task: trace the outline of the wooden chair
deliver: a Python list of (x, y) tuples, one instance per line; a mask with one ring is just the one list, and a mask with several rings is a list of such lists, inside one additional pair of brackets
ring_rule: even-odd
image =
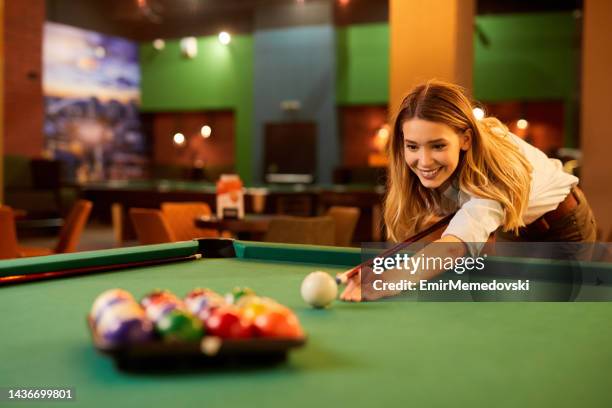
[(331, 206), (326, 214), (334, 219), (335, 225), (335, 246), (350, 246), (352, 242), (354, 233), (360, 214), (360, 209), (357, 207)]
[(132, 208), (129, 211), (130, 216), (138, 237), (140, 244), (144, 245), (164, 243), (173, 242), (177, 241), (162, 212), (156, 209)]
[(115, 242), (118, 247), (122, 246), (124, 241), (124, 209), (122, 204), (118, 203), (113, 203), (111, 206), (111, 220)]
[(195, 226), (195, 219), (200, 216), (208, 216), (212, 213), (208, 204), (201, 202), (165, 202), (161, 204), (162, 212), (166, 220), (176, 239), (180, 241), (206, 237), (219, 237), (220, 235), (218, 231), (214, 229), (203, 229)]
[(91, 201), (85, 200), (78, 200), (74, 205), (65, 220), (59, 234), (59, 238), (55, 248), (25, 247), (20, 247), (21, 254), (26, 257), (75, 252), (82, 233), (87, 223), (93, 205)]
[(75, 252), (82, 233), (87, 223), (93, 205), (91, 201), (85, 200), (79, 200), (73, 207), (65, 221), (64, 225), (60, 232), (59, 239), (54, 253), (64, 253)]
[(270, 242), (321, 245), (334, 245), (334, 239), (335, 226), (333, 218), (327, 216), (319, 217), (288, 217), (278, 217), (271, 220), (268, 230), (265, 235), (264, 241)]
[(0, 259), (9, 259), (16, 258), (21, 256), (18, 245), (14, 215), (12, 209), (6, 206), (0, 206)]

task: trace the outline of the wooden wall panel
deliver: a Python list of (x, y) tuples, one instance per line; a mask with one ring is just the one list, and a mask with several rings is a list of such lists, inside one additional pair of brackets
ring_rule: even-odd
[(368, 166), (368, 159), (371, 154), (376, 152), (375, 139), (377, 133), (380, 128), (387, 123), (387, 119), (388, 115), (386, 106), (352, 106), (350, 107), (342, 107), (338, 109), (339, 118), (342, 158), (341, 165), (344, 167), (364, 167)]
[[(176, 165), (190, 167), (200, 160), (205, 167), (214, 166), (233, 166), (235, 162), (235, 121), (233, 111), (209, 111), (207, 112), (171, 112), (151, 114), (147, 120), (151, 122), (153, 137), (153, 160), (155, 164)], [(183, 133), (186, 138), (185, 146), (176, 146), (173, 142), (173, 135), (178, 132)], [(201, 136), (200, 130), (205, 123), (212, 128), (211, 137), (206, 139)]]

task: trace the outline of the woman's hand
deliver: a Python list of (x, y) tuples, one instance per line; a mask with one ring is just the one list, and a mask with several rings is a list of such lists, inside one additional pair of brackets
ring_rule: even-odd
[[(361, 284), (361, 270), (358, 273), (347, 279), (346, 286), (340, 295), (340, 300), (354, 302), (358, 302), (362, 301)], [(343, 281), (345, 276), (349, 274), (353, 270), (350, 270), (336, 276)]]
[[(346, 287), (340, 295), (340, 300), (352, 302), (373, 301), (382, 298), (398, 295), (402, 291), (396, 290), (376, 290), (374, 287), (374, 281), (379, 280), (383, 282), (392, 282), (399, 281), (404, 275), (403, 271), (389, 270), (380, 275), (375, 274), (369, 269), (361, 268), (358, 273), (347, 280)], [(352, 271), (352, 269), (336, 276), (341, 279)]]
[[(376, 300), (382, 298), (398, 295), (402, 291), (398, 290), (376, 290), (375, 287), (381, 288), (385, 287), (384, 283), (398, 283), (404, 281), (414, 282), (416, 284), (421, 280), (428, 280), (445, 272), (442, 267), (438, 268), (421, 269), (411, 272), (401, 269), (390, 269), (386, 270), (381, 274), (375, 274), (369, 267), (363, 266), (358, 273), (348, 279), (346, 287), (340, 296), (340, 300), (356, 302)], [(464, 256), (467, 252), (467, 246), (458, 238), (451, 235), (447, 235), (422, 249), (413, 256), (417, 257), (432, 258), (441, 258), (450, 257), (454, 259)], [(354, 269), (350, 270), (338, 275), (341, 281), (345, 280), (346, 276), (349, 276)], [(380, 280), (374, 286), (374, 282)]]

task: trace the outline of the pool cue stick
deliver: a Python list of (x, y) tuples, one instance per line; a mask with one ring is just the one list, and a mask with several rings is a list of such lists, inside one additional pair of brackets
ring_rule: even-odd
[(54, 271), (30, 274), (15, 275), (0, 277), (0, 286), (16, 284), (71, 276), (105, 272), (122, 269), (149, 266), (153, 266), (176, 262), (201, 259), (202, 254), (193, 254), (193, 255), (135, 262), (109, 265), (104, 265), (71, 269), (60, 271)]
[[(377, 256), (379, 257), (385, 257), (392, 255), (408, 246), (409, 245), (423, 238), (449, 222), (456, 213), (451, 214), (446, 216), (436, 222), (424, 230), (410, 237), (404, 241), (394, 246)], [(372, 266), (373, 262), (373, 258), (356, 266), (347, 273), (336, 276), (336, 280), (337, 284), (346, 284), (348, 280), (358, 274), (362, 267), (368, 266)]]

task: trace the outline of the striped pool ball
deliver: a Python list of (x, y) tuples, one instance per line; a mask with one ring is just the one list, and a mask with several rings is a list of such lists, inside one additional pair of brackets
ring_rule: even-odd
[(175, 309), (181, 310), (185, 310), (185, 306), (181, 299), (169, 291), (165, 290), (157, 290), (145, 296), (141, 301), (141, 304), (144, 308), (146, 316), (154, 323), (158, 322), (164, 315)]
[(164, 301), (176, 302), (180, 302), (180, 299), (170, 291), (166, 290), (157, 289), (143, 297), (140, 302), (143, 307), (146, 308), (152, 304)]
[(216, 308), (225, 304), (225, 300), (224, 297), (209, 289), (195, 289), (188, 294), (185, 299), (185, 304), (188, 311), (197, 317), (203, 313), (206, 314), (211, 309)]
[(94, 324), (97, 324), (107, 309), (117, 304), (127, 302), (135, 303), (133, 296), (128, 292), (122, 289), (110, 289), (97, 296), (93, 303), (90, 313), (90, 315), (94, 322)]
[(184, 304), (174, 301), (160, 301), (152, 304), (145, 309), (145, 314), (152, 322), (156, 323), (166, 314), (174, 310), (185, 310)]
[(136, 303), (127, 303), (117, 304), (106, 311), (101, 318), (96, 328), (98, 334), (104, 343), (109, 346), (114, 346), (127, 344), (140, 343), (152, 339), (154, 331), (153, 325), (149, 319), (147, 319), (141, 307)]

